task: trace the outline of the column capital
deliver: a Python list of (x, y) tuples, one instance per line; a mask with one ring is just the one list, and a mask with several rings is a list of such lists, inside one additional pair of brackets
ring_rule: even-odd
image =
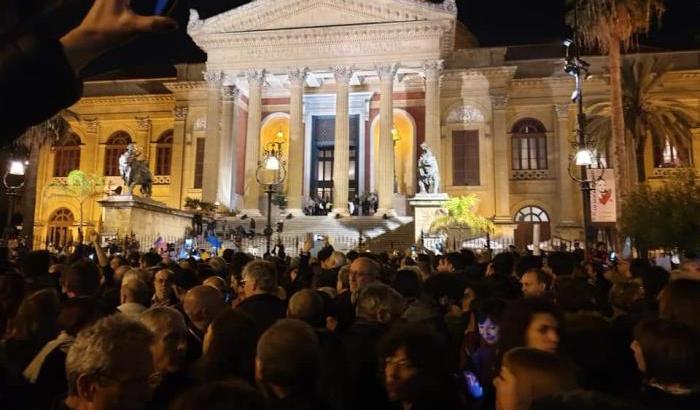
[(390, 63), (388, 64), (377, 64), (375, 67), (377, 71), (380, 81), (389, 81), (393, 82), (399, 67), (399, 63)]
[(508, 96), (504, 95), (492, 95), (491, 97), (491, 101), (494, 109), (502, 110), (506, 108), (508, 101)]
[(218, 70), (208, 70), (203, 72), (204, 78), (210, 88), (216, 88), (220, 87), (223, 82), (224, 76), (223, 72)]
[(423, 67), (426, 79), (439, 79), (444, 69), (444, 60), (440, 59), (441, 60), (424, 61)]
[(142, 117), (138, 117), (138, 115), (135, 119), (137, 123), (137, 129), (140, 131), (144, 131), (148, 132), (150, 130), (151, 126), (151, 121), (149, 117), (148, 116)]
[(186, 118), (189, 110), (189, 106), (177, 106), (177, 105), (173, 108), (173, 112), (174, 120), (177, 121), (184, 121)]
[(247, 80), (251, 86), (253, 85), (262, 86), (264, 82), (267, 73), (265, 69), (249, 69), (245, 71), (245, 76)]
[(240, 93), (240, 91), (237, 87), (229, 85), (226, 85), (221, 87), (222, 100), (225, 102), (231, 102), (235, 101), (238, 97)]
[(354, 72), (354, 68), (350, 66), (335, 66), (330, 68), (333, 73), (337, 83), (345, 85), (349, 85), (349, 83), (352, 77)]
[(85, 123), (86, 131), (86, 132), (95, 134), (98, 132), (99, 126), (99, 121), (95, 118), (91, 118), (89, 119), (84, 119), (81, 121), (84, 125)]
[(291, 86), (303, 86), (305, 80), (310, 70), (306, 67), (302, 68), (289, 68), (287, 72), (288, 76), (288, 80)]
[(568, 102), (563, 104), (554, 104), (554, 107), (557, 117), (563, 119), (563, 118), (567, 118), (569, 115), (569, 106)]

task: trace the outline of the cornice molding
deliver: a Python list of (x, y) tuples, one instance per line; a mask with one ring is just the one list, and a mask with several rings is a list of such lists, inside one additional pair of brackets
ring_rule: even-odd
[(156, 95), (136, 95), (114, 96), (84, 97), (79, 100), (76, 104), (78, 107), (95, 106), (103, 106), (121, 104), (146, 104), (169, 103), (173, 103), (174, 99), (172, 95), (168, 94), (161, 95), (160, 93)]

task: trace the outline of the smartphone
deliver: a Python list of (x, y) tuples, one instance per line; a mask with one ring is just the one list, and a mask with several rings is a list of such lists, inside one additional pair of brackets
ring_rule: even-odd
[(170, 16), (174, 10), (177, 5), (178, 0), (156, 0), (156, 2), (153, 11), (154, 15), (166, 16)]
[(132, 9), (138, 14), (145, 15), (149, 15), (170, 16), (177, 6), (178, 0), (135, 0), (131, 2)]

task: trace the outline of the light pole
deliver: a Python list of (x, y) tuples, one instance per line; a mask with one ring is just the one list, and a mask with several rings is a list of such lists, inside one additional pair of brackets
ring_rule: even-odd
[(258, 166), (256, 172), (256, 178), (257, 182), (265, 187), (264, 191), (267, 195), (267, 213), (266, 226), (262, 234), (266, 237), (266, 254), (269, 255), (271, 246), (271, 238), (273, 231), (271, 221), (272, 196), (284, 181), (286, 177), (286, 172), (285, 163), (282, 157), (282, 146), (284, 143), (284, 136), (282, 132), (278, 131), (273, 142), (268, 143), (264, 148), (263, 159), (258, 162)]
[(19, 196), (24, 185), (25, 165), (26, 165), (23, 161), (16, 159), (10, 159), (6, 170), (3, 177), (3, 184), (5, 188), (5, 192), (8, 197), (8, 210), (5, 229), (4, 228), (3, 236), (6, 240), (11, 238), (14, 233), (14, 229), (12, 225), (12, 218), (17, 197)]

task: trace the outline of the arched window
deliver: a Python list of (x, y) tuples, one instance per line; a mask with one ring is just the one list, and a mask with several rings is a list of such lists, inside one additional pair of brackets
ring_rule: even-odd
[(512, 170), (540, 170), (547, 169), (547, 154), (546, 131), (541, 121), (529, 118), (518, 121), (513, 127), (511, 132), (512, 152)]
[(71, 133), (62, 140), (57, 142), (52, 146), (52, 150), (54, 153), (54, 162), (53, 177), (65, 177), (73, 170), (80, 169), (80, 148), (81, 142), (79, 137), (75, 133)]
[(110, 136), (106, 145), (105, 151), (104, 172), (104, 176), (119, 176), (119, 166), (118, 161), (121, 154), (125, 151), (128, 144), (132, 142), (131, 138), (127, 132), (119, 131)]
[(516, 213), (515, 218), (515, 222), (549, 222), (549, 218), (546, 212), (542, 209), (538, 207), (534, 206), (527, 206), (522, 208)]
[(56, 246), (62, 247), (66, 245), (66, 243), (72, 241), (72, 234), (71, 227), (74, 223), (75, 219), (73, 214), (68, 208), (59, 208), (53, 212), (49, 219), (48, 228), (47, 244), (51, 243)]
[(654, 155), (654, 166), (658, 168), (686, 167), (692, 163), (689, 147), (684, 147), (674, 143), (671, 139), (665, 138), (662, 145), (658, 140), (653, 141)]
[(171, 170), (173, 139), (173, 130), (168, 130), (163, 133), (159, 139), (156, 146), (156, 160), (155, 175), (170, 175)]

